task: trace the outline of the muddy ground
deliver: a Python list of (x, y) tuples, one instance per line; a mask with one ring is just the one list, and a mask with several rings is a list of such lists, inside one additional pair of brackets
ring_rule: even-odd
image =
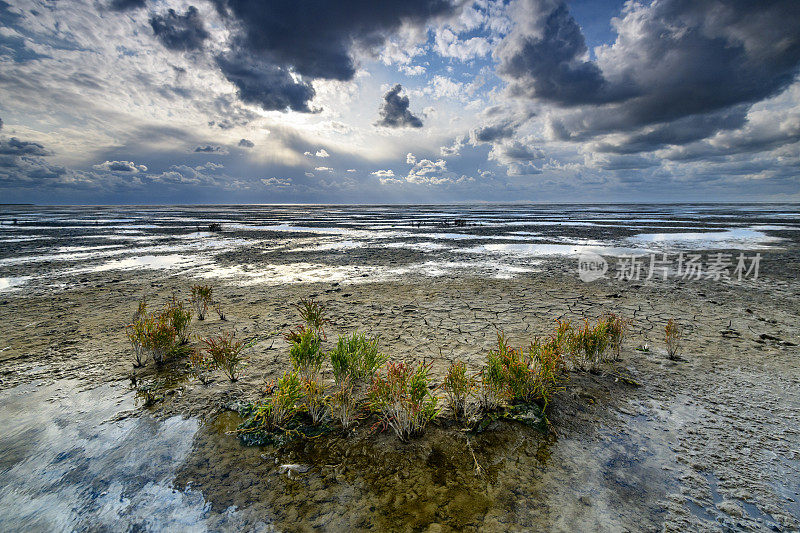
[[(214, 283), (215, 296), (222, 304), (227, 320), (222, 322), (214, 313), (191, 327), (197, 338), (231, 327), (242, 337), (257, 337), (240, 380), (232, 384), (219, 372), (207, 386), (187, 376), (185, 359), (134, 371), (124, 329), (141, 297), (158, 304), (174, 293), (185, 298), (194, 279), (146, 270), (88, 274), (81, 284), (52, 292), (0, 294), (0, 389), (37, 381), (76, 378), (87, 387), (111, 381), (160, 382), (166, 399), (129, 416), (197, 417), (207, 424), (196, 439), (195, 450), (178, 475), (174, 486), (200, 489), (220, 518), (234, 505), (245, 529), (314, 530), (525, 530), (543, 528), (559, 530), (798, 530), (800, 526), (800, 293), (792, 256), (772, 255), (769, 264), (790, 266), (779, 274), (741, 282), (671, 280), (635, 283), (611, 280), (583, 284), (568, 264), (553, 261), (534, 273), (507, 279), (409, 277), (401, 282), (370, 282), (369, 278), (340, 283), (237, 286), (235, 279)], [(283, 448), (244, 448), (230, 432), (238, 420), (226, 407), (263, 397), (264, 384), (288, 368), (287, 345), (280, 334), (299, 322), (293, 304), (309, 296), (325, 304), (330, 318), (327, 347), (342, 333), (358, 330), (380, 335), (382, 348), (393, 360), (431, 361), (437, 382), (452, 359), (464, 359), (476, 371), (501, 329), (519, 346), (550, 330), (556, 318), (593, 318), (605, 312), (616, 312), (634, 321), (620, 363), (597, 374), (575, 373), (548, 410), (554, 430), (549, 436), (515, 423), (497, 422), (491, 430), (475, 436), (443, 421), (409, 445), (363, 424), (351, 435), (334, 434)], [(668, 361), (664, 352), (663, 329), (668, 318), (675, 318), (686, 330), (680, 361)], [(617, 378), (629, 375), (642, 386), (636, 387)]]

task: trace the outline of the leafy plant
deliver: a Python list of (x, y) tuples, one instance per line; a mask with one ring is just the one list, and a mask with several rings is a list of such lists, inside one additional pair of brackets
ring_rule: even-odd
[(189, 367), (191, 372), (199, 381), (205, 385), (209, 382), (209, 371), (214, 368), (214, 362), (208, 357), (206, 352), (201, 350), (193, 350), (189, 355)]
[(312, 424), (317, 424), (322, 421), (325, 414), (326, 408), (324, 395), (325, 389), (320, 374), (317, 373), (309, 376), (305, 376), (301, 378), (305, 407), (312, 420)]
[(204, 320), (209, 304), (210, 304), (213, 292), (213, 288), (209, 285), (202, 285), (198, 284), (191, 287), (191, 297), (190, 301), (192, 304), (199, 320)]
[(295, 371), (300, 373), (300, 375), (307, 378), (319, 372), (323, 361), (324, 355), (321, 350), (321, 339), (317, 331), (311, 328), (302, 327), (298, 331), (290, 348), (289, 358)]
[(629, 325), (629, 321), (616, 314), (611, 313), (604, 318), (606, 326), (606, 330), (612, 354), (612, 360), (616, 361), (621, 358), (621, 350), (624, 338)]
[(329, 403), (332, 416), (340, 422), (342, 426), (346, 429), (350, 427), (356, 419), (358, 410), (358, 404), (357, 399), (354, 393), (354, 387), (349, 376), (345, 376), (341, 381), (337, 381), (336, 390), (330, 398)]
[(669, 319), (665, 327), (665, 339), (668, 358), (672, 360), (677, 360), (679, 355), (683, 336), (683, 331), (680, 325), (672, 319)]
[(295, 306), (298, 311), (303, 322), (307, 327), (313, 329), (322, 334), (324, 325), (329, 322), (328, 318), (324, 315), (326, 314), (324, 306), (315, 301), (308, 299), (301, 299), (300, 303)]
[(143, 367), (146, 363), (149, 351), (147, 345), (148, 341), (147, 336), (148, 328), (146, 316), (134, 319), (134, 322), (126, 327), (126, 334), (134, 354), (134, 367)]
[(182, 301), (178, 301), (174, 295), (172, 299), (165, 307), (164, 312), (168, 317), (171, 324), (176, 333), (180, 344), (187, 344), (189, 336), (188, 333), (192, 317), (192, 310), (186, 309)]
[(572, 363), (575, 368), (586, 371), (596, 372), (604, 359), (604, 355), (610, 343), (610, 338), (606, 322), (602, 320), (598, 320), (594, 326), (590, 326), (589, 320), (585, 320), (583, 325), (577, 331), (573, 330), (567, 341), (568, 352)]
[(221, 369), (231, 381), (237, 381), (244, 358), (241, 353), (251, 345), (241, 341), (235, 340), (235, 333), (231, 331), (224, 331), (216, 336), (208, 339), (204, 339), (205, 349), (212, 361), (215, 367)]
[(171, 322), (170, 317), (163, 313), (159, 313), (158, 315), (149, 317), (145, 322), (146, 339), (145, 346), (148, 350), (157, 364), (161, 364), (173, 350), (176, 344), (176, 332)]
[(379, 338), (377, 336), (368, 338), (365, 334), (354, 333), (349, 336), (339, 336), (336, 347), (328, 353), (333, 370), (334, 378), (337, 384), (348, 378), (353, 386), (370, 381), (382, 364), (386, 362), (387, 358), (384, 354), (380, 353), (378, 347)]
[(431, 364), (422, 364), (412, 367), (404, 363), (390, 363), (386, 367), (386, 376), (376, 375), (368, 394), (370, 406), (380, 415), (384, 423), (393, 429), (396, 435), (403, 441), (422, 433), (427, 424), (438, 415), (437, 405), (438, 399), (428, 391), (428, 375)]
[(460, 361), (452, 362), (448, 369), (447, 374), (443, 382), (443, 387), (447, 396), (449, 406), (455, 419), (462, 420), (468, 418), (468, 403), (469, 397), (473, 394), (475, 387), (475, 379), (467, 373), (466, 363)]

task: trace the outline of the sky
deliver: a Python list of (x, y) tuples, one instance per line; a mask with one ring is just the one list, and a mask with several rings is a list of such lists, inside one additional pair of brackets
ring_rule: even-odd
[(612, 0), (413, 0), (378, 2), (371, 0), (12, 0), (0, 0), (0, 203), (74, 204), (585, 202), (800, 201), (800, 3), (795, 0)]

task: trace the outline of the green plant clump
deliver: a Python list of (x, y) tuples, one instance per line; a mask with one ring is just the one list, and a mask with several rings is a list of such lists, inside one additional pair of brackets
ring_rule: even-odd
[(242, 352), (251, 345), (244, 342), (235, 340), (235, 333), (231, 331), (224, 331), (216, 336), (208, 339), (204, 339), (205, 349), (215, 367), (222, 370), (232, 383), (237, 381), (244, 359)]
[(194, 308), (196, 314), (199, 320), (204, 320), (207, 311), (212, 299), (213, 289), (210, 285), (202, 285), (198, 284), (191, 287), (191, 297), (190, 301)]
[(428, 376), (430, 364), (420, 364), (415, 367), (402, 363), (390, 363), (386, 366), (386, 376), (376, 375), (368, 393), (368, 399), (372, 410), (378, 413), (384, 423), (393, 429), (398, 438), (405, 441), (424, 432), (425, 426), (438, 415), (437, 398), (428, 391)]
[(447, 374), (443, 382), (443, 387), (447, 396), (448, 404), (455, 420), (464, 420), (468, 418), (468, 402), (475, 389), (475, 378), (469, 375), (465, 363), (461, 361), (455, 361), (449, 366)]
[(355, 331), (351, 336), (340, 335), (336, 347), (328, 353), (333, 371), (334, 378), (338, 384), (348, 378), (354, 386), (362, 383), (369, 383), (377, 371), (386, 361), (387, 357), (378, 350), (379, 337), (368, 337)]

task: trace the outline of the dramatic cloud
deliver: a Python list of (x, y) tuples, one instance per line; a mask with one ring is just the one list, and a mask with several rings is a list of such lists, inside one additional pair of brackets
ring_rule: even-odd
[(8, 139), (0, 139), (0, 155), (19, 156), (31, 155), (32, 156), (44, 156), (49, 155), (49, 151), (46, 150), (43, 145), (35, 142), (25, 141), (21, 141), (15, 137)]
[(124, 11), (133, 9), (144, 8), (146, 4), (146, 0), (111, 0), (109, 3), (109, 8), (116, 11)]
[(114, 172), (119, 172), (138, 173), (147, 171), (147, 167), (144, 165), (136, 165), (135, 163), (128, 161), (106, 161), (103, 163), (98, 165), (94, 165), (94, 170), (104, 170)]
[(319, 149), (315, 154), (316, 157), (322, 158), (326, 158), (330, 157), (330, 154), (324, 149)]
[(226, 57), (218, 61), (224, 73), (239, 89), (244, 100), (259, 104), (270, 110), (290, 109), (305, 112), (310, 110), (308, 103), (314, 96), (314, 91), (304, 79), (321, 79), (346, 81), (354, 78), (356, 70), (353, 48), (375, 52), (389, 36), (404, 26), (423, 26), (431, 19), (453, 14), (457, 8), (447, 0), (407, 0), (403, 2), (375, 2), (371, 0), (322, 0), (310, 4), (293, 0), (277, 0), (266, 4), (256, 0), (213, 0), (219, 13), (237, 30), (234, 40), (235, 57)]
[(553, 138), (579, 140), (615, 132), (629, 132), (638, 128), (651, 127), (618, 144), (619, 151), (651, 150), (663, 145), (691, 142), (722, 130), (742, 126), (748, 105), (781, 92), (796, 78), (800, 57), (800, 4), (792, 0), (778, 0), (767, 2), (666, 0), (650, 4), (628, 3), (620, 18), (611, 21), (619, 35), (614, 43), (596, 49), (597, 61), (591, 61), (579, 27), (562, 1), (520, 0), (515, 8), (517, 24), (495, 53), (500, 62), (499, 73), (508, 80), (511, 95), (577, 110), (551, 117), (550, 130)]
[(228, 53), (217, 56), (216, 61), (222, 72), (238, 89), (237, 94), (242, 101), (258, 105), (267, 110), (283, 111), (290, 109), (294, 111), (308, 113), (312, 112), (308, 105), (309, 101), (315, 97), (315, 91), (310, 83), (292, 75), (291, 70), (250, 56), (243, 49), (236, 49)]
[(202, 153), (222, 155), (228, 155), (228, 150), (222, 146), (216, 145), (201, 145), (194, 148), (193, 153)]
[(192, 51), (202, 49), (204, 41), (211, 36), (206, 29), (196, 7), (190, 6), (184, 15), (177, 14), (175, 10), (171, 9), (164, 15), (156, 15), (150, 18), (150, 24), (156, 37), (161, 41), (164, 46), (172, 50), (181, 51)]
[(247, 139), (242, 138), (238, 143), (239, 148), (240, 147), (247, 148), (253, 148), (255, 145), (255, 143)]
[(397, 84), (384, 95), (384, 100), (379, 111), (381, 119), (375, 124), (382, 126), (395, 128), (402, 127), (422, 128), (423, 122), (409, 110), (410, 102), (408, 96), (399, 96), (402, 89), (401, 84)]

